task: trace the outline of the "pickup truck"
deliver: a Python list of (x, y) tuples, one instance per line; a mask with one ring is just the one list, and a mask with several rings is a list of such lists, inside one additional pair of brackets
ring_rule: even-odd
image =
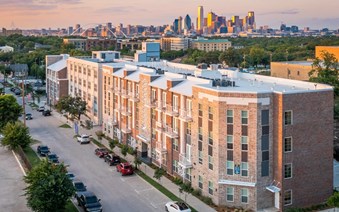
[(85, 134), (84, 134), (82, 135), (81, 135), (77, 137), (77, 141), (81, 144), (91, 143), (90, 142), (90, 136)]

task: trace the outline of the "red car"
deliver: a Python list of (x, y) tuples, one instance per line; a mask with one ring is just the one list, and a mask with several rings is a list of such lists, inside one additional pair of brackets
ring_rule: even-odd
[(117, 172), (121, 172), (122, 175), (132, 175), (134, 172), (132, 166), (127, 162), (123, 163), (121, 163), (116, 166)]
[(96, 150), (95, 148), (95, 153), (99, 158), (103, 158), (105, 156), (109, 154), (109, 150), (105, 148), (97, 148)]

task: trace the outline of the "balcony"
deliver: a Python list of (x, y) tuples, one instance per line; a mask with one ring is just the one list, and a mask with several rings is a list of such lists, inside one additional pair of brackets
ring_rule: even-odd
[(132, 113), (131, 112), (129, 108), (125, 107), (122, 106), (120, 110), (121, 114), (124, 116), (131, 116)]
[(226, 174), (226, 170), (225, 173), (219, 175), (219, 179), (218, 184), (232, 185), (237, 186), (241, 186), (254, 187), (256, 186), (256, 182), (253, 176), (252, 177), (246, 176), (241, 176), (240, 174), (228, 175)]
[(166, 104), (165, 104), (161, 101), (157, 101), (156, 108), (157, 111), (164, 112), (166, 109)]
[(145, 107), (146, 106), (150, 108), (155, 108), (157, 104), (157, 100), (153, 99), (155, 100), (147, 99), (145, 103)]
[(185, 154), (179, 154), (179, 165), (185, 169), (190, 168), (192, 168), (192, 165), (191, 158)]
[(112, 124), (113, 126), (117, 126), (118, 125), (118, 121), (116, 119), (112, 119)]
[(139, 135), (138, 133), (137, 137), (144, 142), (149, 143), (151, 139), (151, 135), (150, 131), (149, 131), (145, 128), (140, 128), (139, 131)]
[(185, 121), (192, 121), (192, 110), (188, 110), (180, 109), (180, 118), (184, 120)]
[(178, 128), (172, 128), (166, 125), (164, 125), (164, 130), (167, 136), (169, 136), (171, 138), (178, 138)]
[(139, 102), (140, 101), (139, 96), (139, 94), (138, 93), (134, 93), (130, 91), (129, 90), (128, 96), (129, 94), (130, 99), (135, 102)]
[(162, 144), (162, 141), (157, 141), (156, 143), (156, 147), (155, 148), (156, 152), (158, 152), (160, 154), (166, 154), (167, 152), (167, 151)]
[(114, 87), (114, 90), (113, 90), (115, 94), (116, 94), (120, 95), (121, 93), (121, 92), (120, 88), (116, 87)]
[(179, 110), (177, 106), (176, 107), (170, 106), (172, 105), (167, 105), (166, 108), (166, 113), (172, 116), (178, 116), (179, 114)]
[(124, 89), (122, 89), (121, 92), (121, 96), (124, 98), (129, 98), (129, 94), (128, 91), (127, 91)]
[(127, 134), (131, 133), (131, 129), (127, 126), (123, 126), (122, 128), (121, 126), (121, 131), (126, 134)]
[(121, 106), (117, 104), (114, 104), (114, 110), (118, 112), (121, 112)]
[(164, 129), (164, 123), (162, 122), (156, 121), (156, 130), (161, 131), (165, 130)]

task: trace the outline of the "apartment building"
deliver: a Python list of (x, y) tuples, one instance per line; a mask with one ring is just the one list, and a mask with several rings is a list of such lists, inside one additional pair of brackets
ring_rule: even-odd
[(312, 69), (312, 66), (313, 62), (311, 61), (286, 61), (284, 62), (271, 62), (270, 67), (271, 65), (271, 76), (274, 77), (284, 78), (298, 80), (308, 81), (309, 79), (309, 73)]
[(192, 48), (197, 49), (204, 51), (210, 52), (211, 51), (225, 51), (232, 46), (231, 42), (229, 40), (225, 39), (208, 39), (210, 40), (204, 39), (198, 39), (192, 41)]
[(161, 49), (164, 51), (170, 51), (172, 50), (177, 51), (182, 50), (186, 50), (189, 48), (190, 48), (191, 43), (191, 39), (189, 38), (171, 37), (163, 37), (160, 39)]
[(67, 61), (67, 66), (69, 83), (68, 90), (69, 95), (74, 96), (79, 96), (83, 98), (87, 103), (87, 116), (96, 124), (102, 125), (102, 91), (103, 93), (102, 84), (103, 81), (102, 76), (102, 68), (103, 64), (112, 63), (114, 59), (120, 59), (120, 53), (113, 51), (92, 51), (92, 57), (70, 57)]
[(67, 66), (67, 60), (69, 57), (69, 55), (65, 54), (61, 55), (46, 55), (46, 91), (48, 104), (52, 105), (56, 105), (60, 98), (68, 95), (68, 87)]
[(141, 63), (127, 63), (119, 61), (111, 64), (104, 64), (103, 69), (103, 128), (106, 134), (137, 149), (139, 156), (143, 159), (165, 169), (169, 174), (191, 182), (194, 189), (200, 189), (203, 195), (211, 197), (215, 204), (245, 208), (256, 211), (269, 208), (281, 211), (291, 207), (306, 207), (324, 202), (332, 193), (333, 183), (332, 151), (333, 129), (333, 90), (330, 86), (299, 81), (254, 75), (227, 70), (202, 70), (192, 66), (163, 62)]
[(92, 37), (90, 37), (85, 39), (79, 38), (67, 38), (63, 39), (63, 43), (66, 44), (73, 44), (77, 50), (78, 49), (84, 51), (88, 51), (96, 49), (106, 50), (111, 49), (115, 49), (116, 44), (116, 40), (115, 39), (111, 39)]

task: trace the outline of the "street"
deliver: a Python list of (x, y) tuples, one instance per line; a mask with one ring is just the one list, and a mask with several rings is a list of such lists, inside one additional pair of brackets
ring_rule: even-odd
[[(73, 129), (59, 127), (63, 122), (57, 117), (44, 117), (41, 113), (34, 111), (27, 105), (26, 112), (33, 114), (33, 120), (26, 121), (28, 127), (33, 138), (50, 147), (51, 152), (55, 153), (59, 156), (59, 160), (69, 166), (69, 170), (75, 174), (76, 178), (84, 182), (88, 190), (93, 191), (101, 200), (104, 211), (158, 211), (164, 210), (164, 204), (171, 200), (161, 193), (137, 175), (127, 176), (122, 177), (116, 170), (114, 166), (110, 167), (101, 159), (94, 155), (94, 151), (96, 147), (93, 144), (81, 145), (75, 141)], [(53, 116), (60, 116), (57, 112), (53, 112)], [(39, 143), (32, 146), (35, 150)]]

